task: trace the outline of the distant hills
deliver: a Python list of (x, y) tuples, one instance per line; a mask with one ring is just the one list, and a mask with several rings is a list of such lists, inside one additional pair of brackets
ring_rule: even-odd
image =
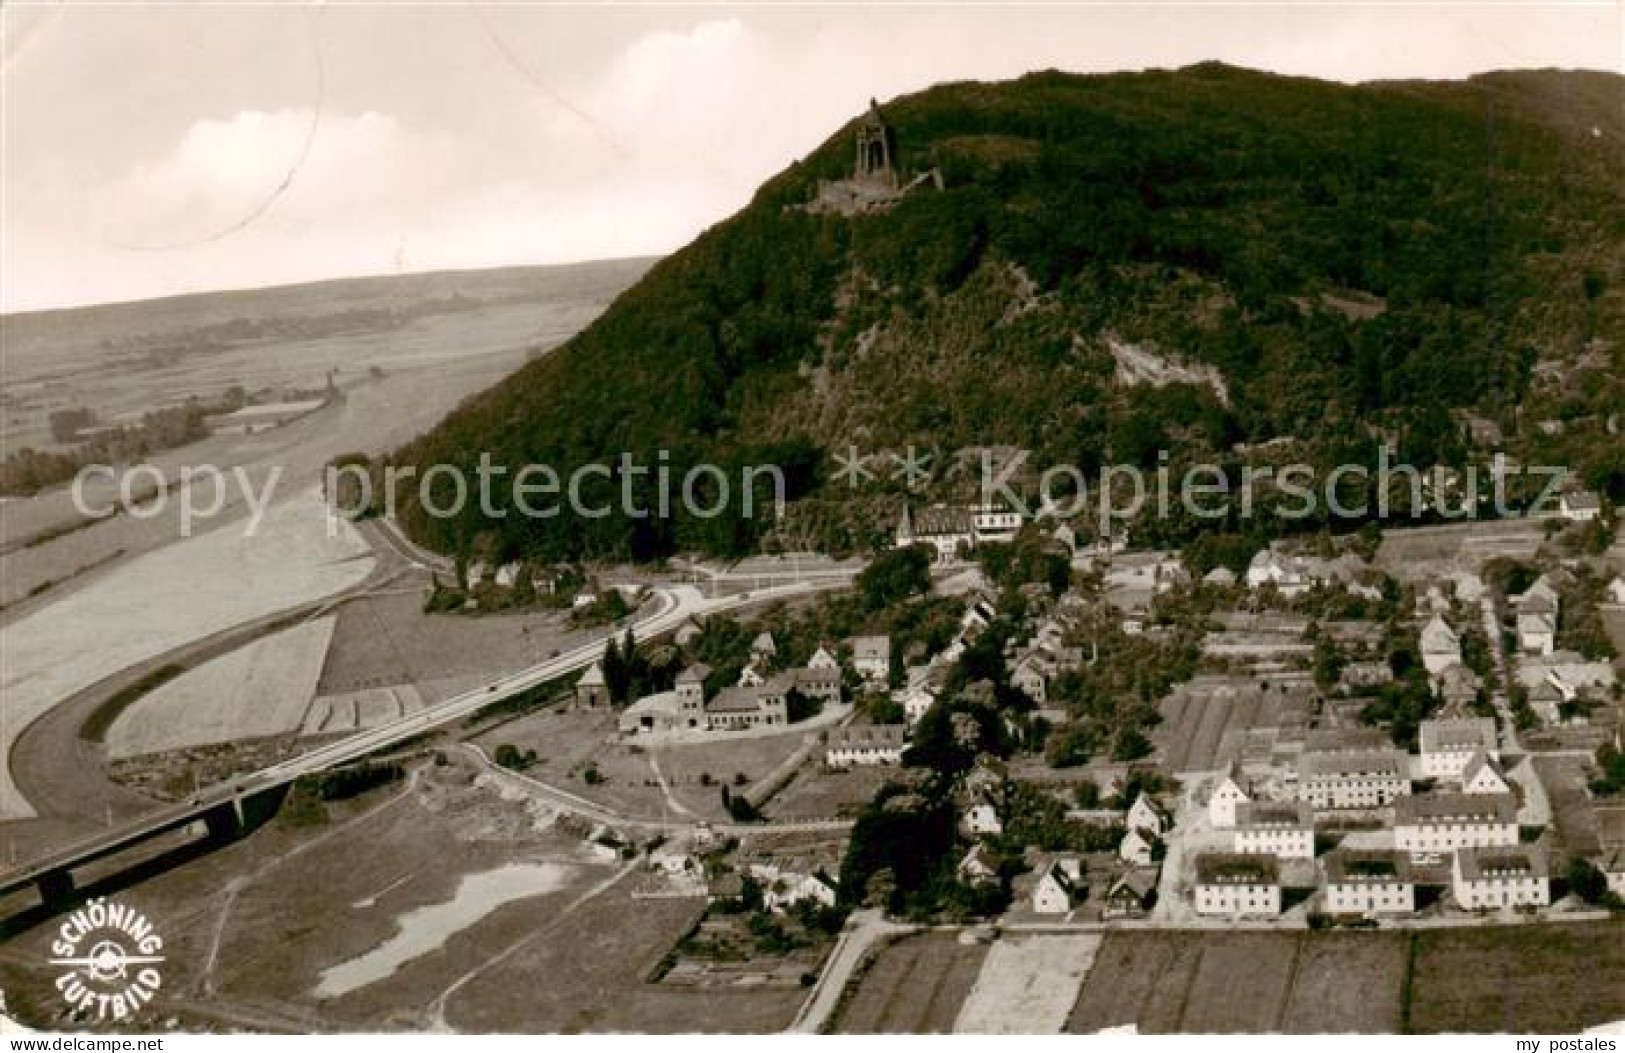
[[(1388, 82), (1348, 86), (1206, 64), (1175, 71), (1099, 76), (1036, 73), (1007, 83), (949, 83), (883, 105), (891, 180), (909, 192), (849, 186), (862, 116), (763, 186), (746, 208), (660, 263), (572, 342), (468, 403), (393, 459), (407, 464), (546, 463), (561, 470), (630, 453), (647, 465), (664, 448), (671, 464), (786, 464), (797, 505), (786, 524), (709, 519), (487, 517), (475, 507), (450, 520), (433, 519), (408, 499), (402, 517), (415, 538), (438, 549), (548, 558), (655, 556), (686, 549), (735, 554), (766, 543), (858, 548), (884, 537), (905, 495), (900, 484), (854, 491), (831, 481), (832, 452), (916, 446), (945, 462), (963, 448), (1002, 444), (1032, 449), (1035, 464), (1155, 463), (1158, 450), (1234, 463), (1270, 442), (1314, 463), (1371, 458), (1376, 433), (1396, 439), (1411, 461), (1461, 463), (1475, 454), (1465, 422), (1502, 432), (1507, 450), (1546, 463), (1567, 463), (1619, 497), (1625, 489), (1625, 443), (1608, 417), (1625, 403), (1625, 120), (1625, 79), (1610, 74), (1546, 71), (1496, 73), (1458, 82)], [(864, 211), (806, 207), (841, 200), (875, 205)], [(1161, 526), (1173, 542), (1190, 525)]]

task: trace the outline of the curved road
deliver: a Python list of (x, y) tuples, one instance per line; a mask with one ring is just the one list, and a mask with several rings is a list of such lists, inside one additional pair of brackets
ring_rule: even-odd
[[(199, 817), (221, 804), (292, 781), (299, 776), (337, 766), (456, 723), (479, 710), (554, 679), (584, 669), (601, 656), (606, 641), (627, 627), (621, 622), (591, 642), (519, 672), (506, 675), (417, 712), (308, 751), (250, 774), (204, 790), (188, 803), (145, 811), (131, 820), (55, 850), (0, 875), (0, 883), (15, 884), (42, 870), (74, 865), (83, 858), (97, 858), (111, 841), (141, 836), (149, 830), (170, 829), (180, 820)], [(688, 618), (817, 591), (833, 583), (800, 582), (736, 596), (707, 598), (690, 586), (656, 589), (656, 610), (632, 623), (644, 640), (676, 628)], [(134, 807), (126, 790), (119, 804)]]

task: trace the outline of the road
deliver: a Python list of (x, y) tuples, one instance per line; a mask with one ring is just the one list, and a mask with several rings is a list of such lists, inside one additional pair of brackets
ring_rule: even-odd
[(1510, 753), (1521, 752), (1521, 744), (1518, 738), (1516, 718), (1510, 706), (1509, 695), (1514, 673), (1503, 643), (1503, 638), (1492, 594), (1487, 591), (1480, 600), (1483, 626), (1500, 684), (1490, 695), (1490, 699), (1497, 714), (1503, 751)]
[(848, 983), (867, 953), (878, 941), (887, 937), (917, 930), (917, 926), (904, 925), (886, 920), (880, 910), (858, 910), (851, 915), (814, 987), (788, 1030), (792, 1033), (818, 1034), (829, 1021)]
[(784, 832), (838, 832), (850, 829), (855, 823), (850, 819), (838, 819), (751, 823), (711, 822), (698, 817), (671, 819), (634, 816), (614, 809), (537, 778), (499, 766), (477, 745), (465, 742), (464, 747), (493, 775), (565, 812), (624, 830), (635, 830), (647, 833), (678, 833), (691, 831), (704, 822), (714, 834), (739, 835)]
[(742, 595), (707, 599), (691, 586), (661, 587), (654, 590), (653, 608), (630, 623), (617, 623), (595, 640), (521, 671), (501, 677), (412, 714), (316, 748), (260, 770), (205, 789), (187, 803), (158, 810), (53, 851), (0, 874), (0, 893), (32, 882), (39, 875), (105, 856), (112, 847), (125, 847), (144, 838), (200, 818), (223, 805), (293, 782), (300, 776), (340, 766), (460, 722), (481, 709), (513, 697), (539, 685), (584, 669), (601, 656), (607, 639), (619, 636), (630, 624), (642, 640), (675, 629), (690, 617), (714, 614), (772, 600), (814, 593), (830, 583), (799, 582)]

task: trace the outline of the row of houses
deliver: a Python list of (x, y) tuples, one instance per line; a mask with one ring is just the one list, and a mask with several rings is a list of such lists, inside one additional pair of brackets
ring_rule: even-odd
[[(1374, 849), (1338, 849), (1323, 857), (1319, 871), (1320, 911), (1332, 915), (1412, 914), (1416, 910), (1418, 886), (1425, 883), (1425, 876), (1403, 851)], [(1467, 847), (1453, 850), (1449, 883), (1452, 898), (1461, 909), (1476, 910), (1548, 906), (1552, 900), (1545, 854), (1536, 848), (1514, 844), (1503, 846)], [(1272, 855), (1233, 853), (1207, 853), (1197, 858), (1193, 897), (1197, 914), (1230, 918), (1275, 916), (1281, 913), (1283, 891), (1279, 861)]]

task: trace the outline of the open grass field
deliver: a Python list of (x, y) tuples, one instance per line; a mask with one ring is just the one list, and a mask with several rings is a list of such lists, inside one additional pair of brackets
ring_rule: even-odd
[(1060, 1034), (1102, 941), (1101, 934), (1005, 936), (993, 944), (954, 1026), (955, 1033), (990, 1034)]
[(904, 936), (881, 949), (835, 1017), (832, 1031), (850, 1034), (881, 1033), (950, 1033), (989, 955), (989, 945), (976, 942), (962, 943), (955, 932), (936, 931)]
[(769, 803), (766, 814), (775, 819), (815, 819), (851, 817), (867, 803), (886, 780), (896, 776), (896, 769), (883, 766), (859, 767), (844, 771), (830, 770), (816, 760), (799, 768), (793, 779)]
[(275, 633), (190, 670), (153, 691), (122, 712), (109, 728), (106, 739), (110, 756), (117, 759), (187, 747), (274, 736), (299, 729), (312, 698), (334, 628), (334, 617), (327, 616)]
[[(246, 537), (241, 524), (232, 524), (142, 556), (116, 568), (57, 602), (0, 627), (0, 692), (6, 700), (6, 720), (0, 724), (0, 753), (7, 754), (26, 725), (64, 698), (121, 669), (226, 628), (342, 590), (363, 580), (373, 565), (365, 543), (347, 523), (339, 523), (331, 537), (325, 508), (314, 494), (303, 494), (271, 507), (254, 537)], [(14, 787), (8, 769), (0, 773), (0, 819), (25, 818), (34, 813)]]
[(622, 881), (515, 947), (511, 956), (496, 959), (446, 1002), (445, 1023), (462, 1032), (512, 1031), (707, 1033), (772, 1033), (787, 1028), (806, 993), (799, 988), (769, 987), (721, 988), (681, 988), (646, 981), (657, 963), (698, 919), (704, 905), (701, 899), (632, 900), (629, 881)]
[[(475, 738), (488, 752), (505, 743), (536, 752), (539, 761), (526, 773), (628, 815), (646, 818), (693, 816), (715, 820), (727, 817), (720, 798), (723, 785), (737, 793), (775, 770), (803, 746), (803, 733), (723, 739), (715, 742), (657, 747), (633, 746), (616, 740), (614, 715), (609, 712), (545, 710), (504, 723)], [(589, 764), (602, 780), (589, 785), (583, 777)], [(669, 795), (662, 791), (662, 778)]]
[[(151, 1025), (259, 1030), (368, 1031), (436, 1028), (544, 1032), (560, 1030), (773, 1031), (786, 1027), (805, 994), (800, 988), (689, 990), (644, 981), (704, 909), (703, 899), (632, 900), (637, 871), (604, 860), (552, 826), (550, 811), (516, 793), (500, 794), (456, 757), (445, 767), (428, 767), (411, 783), (395, 783), (333, 809), (327, 824), (298, 828), (276, 821), (243, 840), (116, 894), (151, 918), (166, 940), (165, 986), (149, 1020)], [(48, 922), (8, 937), (0, 962), (0, 983), (19, 1018), (37, 1026), (59, 1024), (53, 969), (45, 964), (55, 925)]]
[[(1107, 935), (1071, 1015), (1067, 1029), (1082, 1033), (1133, 1023), (1143, 1032), (1429, 1033), (1509, 1031), (1563, 1034), (1625, 1017), (1625, 924), (1615, 922), (1424, 930), (1416, 932), (1249, 933), (1243, 932), (1112, 932)], [(1405, 972), (1414, 952), (1408, 992)]]
[(1485, 521), (1385, 530), (1375, 561), (1377, 566), (1401, 580), (1417, 580), (1457, 564), (1476, 565), (1496, 556), (1527, 558), (1533, 554), (1543, 539), (1542, 521), (1534, 519)]

